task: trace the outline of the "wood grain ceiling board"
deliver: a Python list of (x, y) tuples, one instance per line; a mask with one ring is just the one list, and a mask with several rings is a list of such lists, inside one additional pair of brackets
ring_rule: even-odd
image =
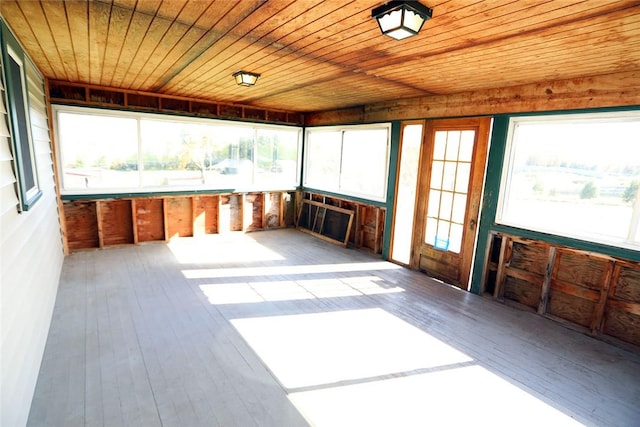
[(267, 105), (275, 103), (291, 106), (304, 105), (303, 111), (323, 111), (327, 105), (348, 105), (352, 106), (371, 103), (381, 98), (388, 99), (394, 99), (407, 97), (415, 93), (412, 89), (386, 82), (376, 85), (376, 79), (368, 77), (363, 78), (359, 76), (346, 74), (328, 80), (294, 88), (286, 92), (269, 95), (260, 98), (257, 102)]
[[(517, 44), (502, 41), (493, 43), (490, 50), (483, 47), (473, 47), (458, 51), (434, 55), (428, 61), (432, 72), (418, 76), (414, 79), (420, 87), (439, 93), (451, 93), (455, 90), (484, 89), (494, 87), (496, 79), (500, 79), (502, 87), (539, 81), (612, 73), (640, 65), (640, 49), (635, 48), (640, 42), (640, 19), (619, 13), (596, 18), (587, 23), (574, 23), (571, 29), (554, 27), (545, 34), (530, 34), (519, 38)], [(392, 66), (379, 68), (374, 72), (391, 80), (402, 79), (411, 70), (424, 65), (424, 59), (408, 61), (400, 67)], [(535, 52), (535, 61), (531, 56), (531, 52)], [(494, 77), (490, 81), (487, 75)], [(583, 42), (577, 43), (577, 38)]]
[[(303, 13), (298, 9), (291, 7), (301, 2), (291, 5), (287, 9), (288, 16), (285, 22), (285, 17), (278, 15), (269, 26), (257, 28), (252, 34), (260, 34), (260, 38), (256, 38), (251, 44), (243, 48), (241, 59), (231, 50), (215, 58), (216, 67), (211, 69), (205, 79), (226, 79), (229, 70), (246, 69), (253, 71), (269, 70), (269, 74), (273, 76), (278, 75), (270, 71), (269, 65), (275, 61), (285, 61), (284, 56), (293, 55), (289, 58), (298, 59), (304, 51), (291, 47), (287, 37), (297, 39), (310, 33), (318, 26), (313, 23), (318, 22), (323, 23), (329, 13), (334, 12), (336, 7), (343, 6), (339, 1), (334, 2), (325, 2), (314, 5)], [(303, 6), (309, 5), (309, 2), (302, 2)], [(193, 89), (198, 90), (198, 86)]]
[[(174, 93), (178, 91), (190, 94), (194, 92), (198, 83), (209, 84), (208, 78), (211, 73), (211, 67), (229, 55), (244, 56), (244, 49), (248, 48), (258, 36), (256, 28), (268, 24), (279, 11), (286, 8), (293, 0), (286, 0), (278, 2), (268, 2), (255, 9), (253, 13), (241, 21), (230, 30), (209, 49), (196, 58), (179, 73), (172, 80), (164, 89), (169, 93)], [(232, 80), (230, 76), (235, 70), (228, 70), (228, 80)]]
[[(385, 0), (244, 0), (240, 1), (152, 0), (39, 1), (0, 0), (0, 11), (45, 76), (53, 79), (229, 102), (241, 102), (263, 107), (299, 111), (318, 111), (435, 94), (448, 94), (540, 82), (640, 70), (640, 0), (422, 0), (435, 11), (418, 36), (400, 41), (381, 36), (370, 11)], [(230, 75), (241, 68), (263, 74), (256, 87), (236, 87)]]
[[(489, 43), (494, 43), (504, 40), (514, 45), (518, 45), (519, 38), (532, 34), (542, 34), (559, 28), (562, 32), (571, 23), (578, 25), (588, 25), (589, 20), (602, 17), (604, 13), (611, 13), (629, 8), (629, 2), (616, 2), (612, 4), (604, 2), (584, 4), (569, 6), (564, 2), (554, 2), (536, 6), (512, 10), (507, 16), (511, 21), (504, 21), (498, 16), (491, 20), (485, 20), (477, 22), (470, 22), (459, 28), (450, 28), (445, 24), (439, 24), (436, 17), (428, 23), (432, 24), (419, 36), (422, 40), (422, 46), (419, 38), (412, 39), (403, 51), (403, 56), (398, 58), (398, 62), (404, 62), (406, 58), (423, 59), (439, 53), (443, 53), (460, 50)], [(366, 69), (375, 68), (384, 62), (378, 61), (374, 60), (362, 62), (362, 68)], [(518, 6), (528, 4), (525, 2), (517, 2)], [(489, 54), (492, 46), (486, 48)], [(428, 41), (428, 46), (424, 46), (424, 41)], [(497, 9), (490, 12), (498, 14)], [(466, 18), (460, 17), (459, 22)], [(563, 5), (559, 9), (556, 5)], [(387, 62), (386, 66), (393, 65)], [(543, 6), (551, 9), (546, 10)]]
[[(5, 18), (12, 17), (9, 23), (25, 48), (30, 53), (32, 57), (37, 58), (37, 67), (46, 75), (55, 75), (64, 76), (64, 71), (61, 61), (53, 44), (53, 40), (47, 27), (41, 29), (38, 35), (33, 32), (27, 18), (17, 2), (10, 2), (2, 1), (0, 4), (0, 12)], [(38, 14), (39, 4), (31, 5), (34, 10), (28, 13), (29, 15)], [(49, 49), (45, 52), (48, 47)]]

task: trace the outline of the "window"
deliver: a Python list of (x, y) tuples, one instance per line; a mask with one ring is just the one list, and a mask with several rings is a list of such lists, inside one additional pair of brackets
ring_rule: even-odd
[(462, 242), (464, 221), (466, 210), (469, 182), (475, 137), (475, 130), (452, 130), (450, 131), (436, 131), (435, 135), (429, 192), (425, 234), (425, 243), (432, 244), (435, 248), (460, 253)]
[[(11, 130), (11, 135), (15, 172), (17, 176), (18, 193), (21, 211), (28, 211), (40, 197), (42, 193), (39, 187), (36, 163), (30, 125), (27, 90), (24, 65), (24, 57), (18, 48), (14, 49), (12, 45), (17, 46), (17, 42), (12, 43), (8, 41), (4, 50), (5, 78), (7, 85), (7, 92)], [(9, 33), (3, 32), (4, 37)]]
[(377, 125), (375, 126), (355, 126), (347, 128), (315, 128), (307, 131), (305, 151), (305, 172), (304, 185), (312, 188), (385, 202), (389, 155), (389, 139), (390, 129), (389, 125)]
[(569, 237), (625, 247), (640, 248), (640, 189), (640, 157), (637, 153), (640, 145), (640, 112), (625, 112), (512, 118), (510, 122), (497, 221), (502, 224)]
[(151, 114), (115, 112), (106, 112), (91, 109), (56, 106), (54, 110), (57, 122), (63, 193), (68, 194), (131, 191), (182, 191), (208, 189), (242, 191), (294, 189), (298, 182), (298, 175), (300, 129), (286, 126), (254, 125), (203, 119), (169, 117)]

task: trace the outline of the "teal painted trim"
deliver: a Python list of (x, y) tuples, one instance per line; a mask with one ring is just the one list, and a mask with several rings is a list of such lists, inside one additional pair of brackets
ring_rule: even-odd
[(525, 116), (529, 117), (536, 116), (552, 116), (576, 114), (581, 114), (598, 113), (609, 112), (632, 111), (640, 110), (640, 105), (633, 105), (631, 106), (607, 107), (566, 110), (532, 112), (526, 112), (505, 114), (503, 115), (509, 118), (514, 117), (521, 117)]
[(307, 128), (303, 126), (302, 132), (300, 148), (299, 163), (299, 171), (298, 190), (302, 189), (304, 182), (304, 177), (306, 166), (305, 156), (306, 150), (306, 140)]
[[(9, 140), (13, 154), (13, 165), (17, 188), (20, 194), (19, 201), (22, 211), (27, 211), (33, 208), (43, 193), (40, 185), (37, 155), (33, 140), (30, 117), (31, 108), (30, 103), (29, 81), (26, 69), (28, 62), (32, 62), (13, 32), (0, 15), (0, 53), (4, 70), (0, 69), (0, 73), (4, 71), (5, 83), (5, 92), (7, 99), (7, 123), (9, 127), (11, 136)], [(21, 62), (20, 67), (21, 78), (19, 84), (23, 92), (15, 93), (16, 84), (13, 80), (13, 75), (9, 70), (11, 59), (9, 52), (10, 47)], [(21, 100), (25, 107), (24, 116), (27, 121), (26, 126), (26, 135), (21, 132), (19, 123), (22, 113), (18, 113), (17, 118), (15, 108), (17, 99)], [(25, 165), (25, 154), (29, 155), (31, 168)], [(35, 182), (32, 188), (26, 188), (27, 183), (31, 178)], [(38, 191), (28, 199), (27, 194), (35, 189)], [(28, 147), (29, 153), (23, 153), (25, 142)], [(29, 170), (33, 176), (27, 176)]]
[(301, 187), (300, 191), (313, 193), (318, 194), (325, 195), (329, 197), (334, 197), (343, 199), (359, 203), (380, 207), (386, 207), (386, 202), (375, 201), (343, 194), (326, 191), (313, 188), (309, 187)]
[(388, 260), (390, 255), (391, 237), (391, 231), (393, 224), (393, 216), (396, 187), (398, 163), (400, 143), (401, 121), (393, 121), (391, 129), (391, 139), (387, 191), (386, 210), (384, 228), (382, 252), (382, 258)]
[(473, 267), (471, 285), (470, 291), (477, 294), (479, 293), (483, 270), (487, 244), (489, 237), (490, 227), (494, 222), (497, 210), (498, 201), (504, 154), (506, 146), (506, 141), (509, 123), (509, 116), (505, 115), (499, 115), (494, 117), (488, 156), (487, 169), (485, 176), (485, 184), (479, 224), (479, 229)]
[(147, 192), (133, 192), (111, 193), (87, 194), (73, 194), (61, 195), (62, 201), (87, 200), (115, 199), (130, 198), (160, 197), (169, 196), (209, 195), (228, 194), (246, 194), (253, 193), (276, 192), (295, 192), (297, 189), (281, 189), (238, 191), (234, 189), (209, 189), (205, 190), (171, 191)]
[(612, 107), (590, 109), (498, 115), (494, 118), (485, 183), (477, 246), (474, 258), (474, 265), (471, 284), (471, 292), (479, 293), (486, 254), (486, 249), (489, 236), (492, 231), (505, 233), (569, 247), (581, 250), (596, 252), (605, 255), (636, 261), (640, 261), (640, 251), (632, 249), (598, 243), (523, 229), (501, 225), (495, 223), (502, 171), (507, 141), (507, 135), (510, 117), (537, 116), (550, 116), (607, 112), (634, 111), (640, 110), (640, 105), (636, 106)]

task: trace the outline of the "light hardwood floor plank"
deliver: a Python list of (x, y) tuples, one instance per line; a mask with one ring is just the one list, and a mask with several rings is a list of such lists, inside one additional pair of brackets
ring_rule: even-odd
[[(176, 239), (166, 244), (148, 244), (72, 254), (65, 261), (54, 315), (29, 420), (29, 426), (235, 426), (376, 425), (392, 419), (394, 425), (441, 425), (443, 409), (455, 405), (443, 424), (454, 424), (467, 414), (480, 424), (519, 425), (541, 423), (541, 411), (551, 417), (553, 424), (635, 426), (640, 418), (640, 356), (576, 332), (536, 315), (442, 284), (423, 274), (384, 262), (369, 253), (339, 247), (291, 229), (244, 234), (233, 233)], [(439, 350), (453, 354), (450, 362), (428, 365)], [(412, 383), (417, 395), (402, 394)], [(449, 391), (456, 380), (465, 385)], [(524, 412), (539, 407), (533, 415)]]

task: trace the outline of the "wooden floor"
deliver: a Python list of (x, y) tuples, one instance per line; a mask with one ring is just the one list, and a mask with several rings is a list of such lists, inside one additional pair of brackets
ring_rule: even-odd
[(234, 233), (173, 240), (170, 244), (150, 244), (74, 254), (66, 258), (51, 329), (29, 419), (30, 426), (321, 426), (561, 425), (640, 426), (640, 356), (574, 332), (546, 319), (456, 289), (363, 252), (338, 247), (291, 229), (245, 234)]

